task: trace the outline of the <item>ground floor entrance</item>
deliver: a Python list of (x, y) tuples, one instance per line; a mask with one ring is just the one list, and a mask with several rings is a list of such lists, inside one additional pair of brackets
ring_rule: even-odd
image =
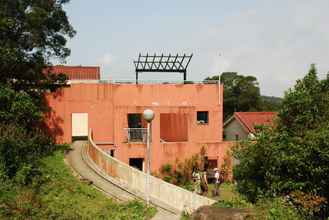
[(129, 165), (138, 169), (142, 171), (144, 170), (144, 158), (129, 158)]

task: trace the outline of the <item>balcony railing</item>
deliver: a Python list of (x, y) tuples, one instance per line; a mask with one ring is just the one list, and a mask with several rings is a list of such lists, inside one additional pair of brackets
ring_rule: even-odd
[(147, 129), (145, 128), (125, 128), (126, 133), (127, 137), (127, 142), (143, 142), (145, 143), (146, 141)]

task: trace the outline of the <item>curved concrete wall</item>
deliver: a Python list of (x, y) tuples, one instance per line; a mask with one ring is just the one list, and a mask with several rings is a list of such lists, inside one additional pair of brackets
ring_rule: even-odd
[[(114, 158), (107, 154), (93, 142), (90, 131), (88, 141), (87, 154), (96, 166), (106, 175), (112, 178), (122, 187), (128, 191), (145, 199), (146, 189), (146, 174)], [(178, 212), (186, 211), (190, 212), (197, 209), (201, 206), (213, 204), (216, 201), (205, 197), (201, 196), (177, 186), (166, 182), (158, 178), (151, 176), (150, 181), (150, 186), (149, 191), (152, 202), (160, 207)]]

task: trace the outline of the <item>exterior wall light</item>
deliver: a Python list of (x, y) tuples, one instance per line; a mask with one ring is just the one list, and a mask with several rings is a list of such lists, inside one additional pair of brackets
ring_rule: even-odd
[(147, 109), (143, 112), (143, 116), (145, 120), (149, 123), (151, 123), (151, 122), (154, 118), (154, 113), (151, 109)]

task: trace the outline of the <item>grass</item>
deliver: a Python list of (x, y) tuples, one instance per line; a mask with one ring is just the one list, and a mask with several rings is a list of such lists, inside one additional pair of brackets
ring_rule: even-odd
[(252, 204), (245, 199), (242, 195), (238, 193), (234, 184), (228, 183), (222, 183), (220, 187), (220, 196), (218, 197), (213, 197), (212, 192), (214, 188), (214, 184), (209, 184), (208, 194), (207, 196), (216, 200), (218, 201), (215, 205), (216, 207), (225, 208), (248, 208), (248, 209), (253, 207), (253, 204)]
[(128, 203), (120, 204), (107, 197), (96, 189), (85, 183), (80, 182), (73, 176), (68, 168), (64, 163), (63, 152), (57, 152), (52, 156), (47, 158), (43, 161), (44, 166), (43, 170), (50, 179), (47, 184), (42, 187), (42, 202), (48, 204), (48, 208), (51, 212), (59, 217), (63, 215), (72, 215), (69, 213), (72, 213), (79, 218), (94, 219), (150, 219), (156, 212), (154, 208), (147, 208), (141, 201), (133, 201)]
[[(236, 208), (240, 209), (249, 210), (250, 216), (247, 217), (247, 219), (252, 220), (296, 220), (303, 219), (297, 212), (293, 207), (285, 203), (283, 199), (279, 198), (268, 199), (264, 199), (259, 201), (255, 204), (248, 202), (242, 195), (237, 192), (235, 185), (230, 183), (223, 183), (220, 187), (220, 197), (212, 197), (212, 191), (214, 188), (214, 184), (208, 184), (208, 197), (218, 200), (212, 207), (219, 208)], [(191, 219), (190, 216), (182, 215), (181, 220), (187, 220)]]
[(90, 185), (80, 181), (73, 176), (69, 168), (65, 165), (63, 151), (57, 151), (51, 156), (44, 158), (42, 162), (42, 184), (38, 184), (38, 187), (23, 188), (15, 189), (17, 194), (15, 198), (15, 206), (12, 210), (9, 218), (9, 214), (3, 219), (100, 219), (123, 220), (142, 220), (151, 218), (156, 214), (156, 209), (152, 207), (147, 207), (142, 201), (133, 201), (125, 203), (120, 203), (108, 197)]

